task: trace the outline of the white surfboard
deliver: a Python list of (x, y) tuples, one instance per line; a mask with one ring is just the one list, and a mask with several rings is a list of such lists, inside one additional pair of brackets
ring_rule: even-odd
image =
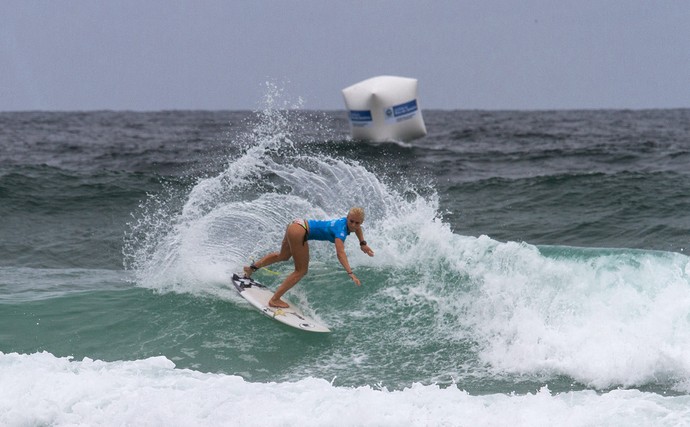
[(268, 306), (268, 302), (274, 293), (264, 285), (249, 278), (243, 278), (233, 273), (233, 282), (240, 295), (261, 312), (267, 316), (275, 320), (295, 328), (313, 332), (331, 332), (328, 328), (322, 325), (315, 320), (303, 314), (300, 309), (293, 304), (288, 308), (277, 308)]

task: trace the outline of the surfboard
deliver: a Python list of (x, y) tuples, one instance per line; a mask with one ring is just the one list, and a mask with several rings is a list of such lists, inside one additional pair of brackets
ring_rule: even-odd
[(232, 281), (239, 294), (253, 306), (266, 316), (289, 326), (306, 331), (328, 333), (329, 329), (315, 320), (305, 315), (296, 305), (289, 303), (290, 308), (281, 308), (269, 307), (268, 302), (275, 293), (262, 284), (250, 278), (246, 278), (233, 274)]

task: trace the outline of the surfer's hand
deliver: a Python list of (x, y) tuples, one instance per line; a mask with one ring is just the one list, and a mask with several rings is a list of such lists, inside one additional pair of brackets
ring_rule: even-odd
[(351, 276), (350, 277), (357, 286), (361, 286), (361, 284), (360, 280), (356, 277), (354, 273), (353, 273), (349, 275)]
[(361, 250), (365, 253), (371, 257), (375, 256), (374, 255), (374, 251), (367, 245), (363, 245), (365, 246), (360, 246)]

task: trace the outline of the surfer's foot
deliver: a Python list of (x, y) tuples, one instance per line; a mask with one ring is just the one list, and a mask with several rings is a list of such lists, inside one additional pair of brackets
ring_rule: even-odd
[(250, 278), (252, 274), (255, 271), (250, 267), (252, 266), (244, 266), (243, 269), (245, 278)]
[(289, 308), (289, 304), (279, 299), (278, 300), (270, 299), (268, 303), (270, 307), (281, 308)]
[(248, 266), (244, 266), (243, 268), (245, 275), (246, 278), (250, 278), (253, 272), (257, 271), (261, 267), (255, 266), (257, 265), (253, 262)]

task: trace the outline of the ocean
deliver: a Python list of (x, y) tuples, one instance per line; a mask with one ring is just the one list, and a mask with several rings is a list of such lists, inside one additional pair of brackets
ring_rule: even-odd
[[(346, 112), (289, 108), (270, 97), (257, 111), (185, 111), (3, 112), (0, 121), (0, 425), (9, 426), (401, 426), (571, 426), (690, 426), (690, 110), (484, 111), (423, 111), (428, 136), (408, 143), (368, 143), (350, 140)], [(362, 228), (376, 257), (364, 256), (353, 237), (346, 240), (346, 252), (362, 286), (355, 287), (336, 259), (333, 244), (312, 241), (309, 274), (285, 296), (334, 331), (329, 334), (312, 334), (276, 323), (253, 309), (231, 286), (230, 277), (246, 264), (279, 247), (286, 224), (294, 218), (326, 219), (344, 216), (351, 206), (364, 206), (367, 216)], [(293, 269), (289, 261), (257, 272), (254, 278), (273, 288)]]

